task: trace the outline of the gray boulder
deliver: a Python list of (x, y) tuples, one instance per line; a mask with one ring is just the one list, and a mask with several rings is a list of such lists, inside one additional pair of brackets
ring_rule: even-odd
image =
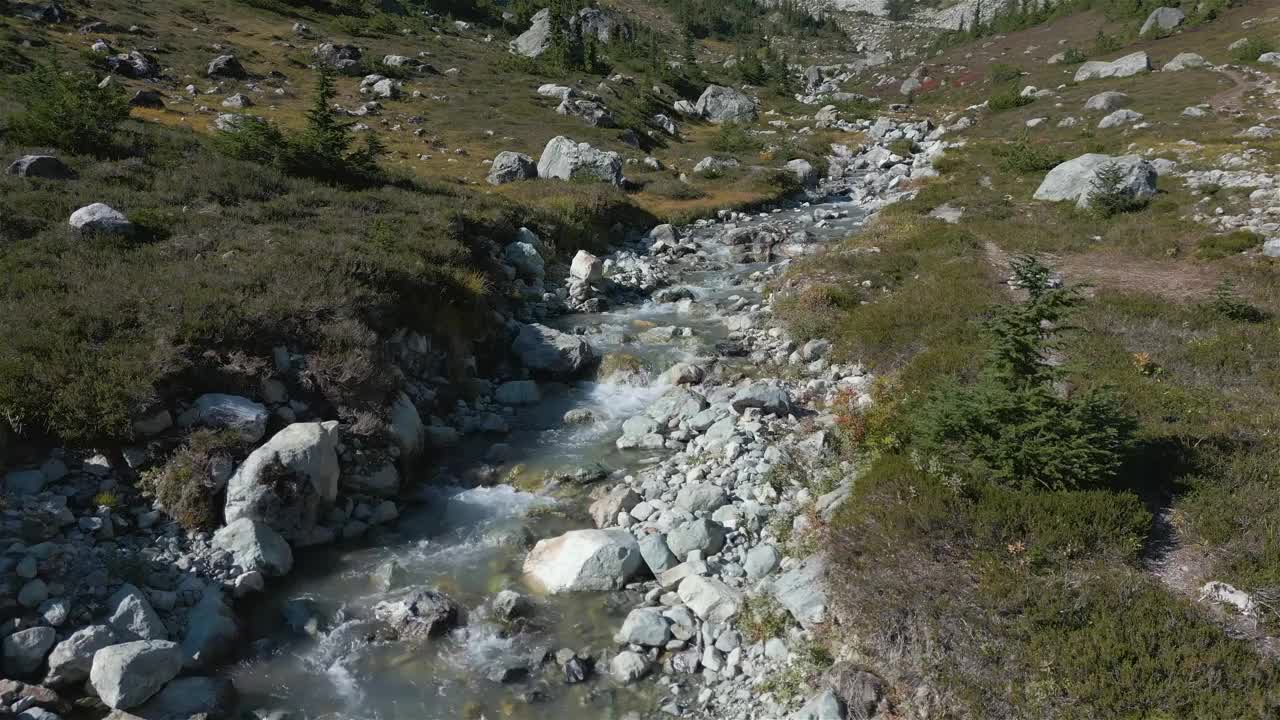
[(95, 203), (76, 210), (69, 218), (69, 224), (82, 234), (129, 235), (135, 230), (133, 225), (124, 214), (103, 203)]
[(42, 491), (48, 481), (48, 477), (39, 468), (29, 470), (17, 470), (7, 473), (4, 478), (4, 490), (9, 494), (16, 496), (37, 494)]
[(139, 705), (148, 700), (181, 671), (182, 659), (180, 648), (176, 643), (158, 640), (145, 640), (114, 645), (100, 649), (94, 656), (90, 672), (90, 683), (98, 696), (107, 706), (116, 709), (128, 709)]
[(518, 241), (507, 245), (504, 250), (504, 259), (515, 268), (518, 276), (527, 280), (541, 282), (545, 276), (545, 263), (534, 244)]
[(1178, 54), (1164, 65), (1161, 70), (1164, 72), (1179, 71), (1189, 69), (1195, 69), (1207, 67), (1209, 64), (1201, 55), (1189, 52), (1184, 52)]
[(238, 433), (245, 443), (257, 443), (265, 434), (270, 412), (264, 405), (244, 397), (226, 394), (210, 393), (197, 398), (193, 410), (195, 423), (209, 428), (232, 430)]
[(530, 380), (517, 380), (506, 382), (498, 386), (494, 395), (496, 401), (504, 405), (531, 405), (540, 401), (541, 395), (537, 382)]
[(728, 533), (725, 527), (711, 520), (703, 518), (684, 523), (667, 534), (667, 544), (674, 556), (681, 561), (685, 560), (691, 552), (700, 551), (705, 558), (717, 554), (722, 550)]
[(644, 561), (654, 576), (671, 569), (680, 563), (671, 552), (667, 544), (665, 534), (657, 533), (643, 535), (638, 541), (639, 551)]
[(606, 591), (619, 589), (639, 570), (643, 561), (635, 539), (630, 532), (620, 529), (601, 530), (600, 529), (570, 531), (557, 537), (539, 541), (527, 557), (523, 565), (523, 572), (532, 582), (551, 594), (580, 591)]
[(231, 554), (236, 565), (247, 571), (257, 571), (268, 576), (282, 576), (288, 574), (292, 567), (293, 560), (291, 548), (284, 538), (265, 523), (245, 517), (233, 521), (215, 533), (213, 540), (213, 546)]
[(846, 720), (846, 708), (844, 704), (830, 688), (814, 696), (797, 712), (790, 716), (790, 720)]
[(592, 346), (585, 340), (577, 336), (566, 334), (540, 324), (526, 324), (521, 326), (512, 346), (512, 350), (519, 358), (524, 367), (536, 372), (555, 377), (571, 377), (581, 373), (593, 365), (596, 359)]
[(240, 628), (234, 612), (225, 602), (221, 592), (215, 589), (207, 589), (200, 601), (188, 612), (185, 632), (181, 645), (185, 670), (202, 669), (212, 669), (230, 657), (236, 649), (240, 636)]
[(1104, 117), (1099, 123), (1098, 129), (1109, 129), (1136, 122), (1140, 120), (1144, 117), (1141, 113), (1128, 109), (1121, 109), (1113, 112)]
[(633, 651), (623, 651), (614, 657), (610, 662), (610, 674), (618, 682), (624, 684), (630, 684), (644, 677), (651, 670), (651, 664), (645, 656)]
[(559, 179), (563, 180), (586, 179), (597, 180), (620, 186), (623, 182), (622, 165), (620, 157), (616, 152), (599, 150), (586, 143), (578, 143), (564, 136), (557, 136), (547, 143), (538, 163), (538, 177), (545, 179)]
[(125, 584), (106, 602), (110, 612), (107, 622), (120, 641), (143, 640), (161, 640), (168, 639), (168, 632), (163, 621), (142, 592), (131, 584)]
[(1142, 38), (1152, 34), (1162, 34), (1177, 28), (1185, 19), (1185, 14), (1181, 9), (1173, 7), (1160, 7), (1151, 12), (1141, 27), (1139, 34)]
[(232, 681), (224, 677), (181, 677), (169, 683), (156, 695), (144, 704), (133, 710), (130, 714), (143, 720), (189, 720), (196, 717), (205, 720), (230, 720), (238, 715), (239, 695)]
[(681, 580), (677, 590), (678, 597), (700, 619), (714, 623), (723, 623), (737, 614), (743, 603), (742, 593), (730, 587), (721, 580), (695, 575), (691, 575)]
[(1128, 103), (1130, 98), (1127, 94), (1115, 91), (1106, 91), (1092, 96), (1086, 102), (1084, 106), (1084, 111), (1109, 112), (1119, 108)]
[(237, 58), (233, 55), (222, 55), (213, 59), (208, 65), (206, 74), (212, 78), (244, 78), (247, 74), (244, 68)]
[(1112, 163), (1125, 174), (1120, 190), (1126, 195), (1142, 202), (1155, 195), (1158, 176), (1153, 165), (1139, 156), (1133, 155), (1115, 157), (1098, 154), (1087, 154), (1061, 164), (1050, 171), (1034, 194), (1034, 199), (1050, 201), (1075, 201), (1080, 208), (1087, 208), (1098, 171)]
[(3, 667), (5, 676), (12, 678), (30, 676), (40, 669), (56, 640), (56, 631), (50, 627), (35, 627), (15, 632), (3, 640)]
[(1074, 77), (1075, 83), (1093, 79), (1118, 78), (1128, 77), (1150, 71), (1151, 67), (1150, 61), (1146, 53), (1139, 51), (1112, 61), (1090, 61), (1081, 65)]
[(422, 639), (439, 636), (457, 625), (459, 612), (457, 604), (446, 595), (432, 590), (416, 589), (408, 592), (402, 597), (378, 603), (373, 609), (374, 615), (377, 619), (391, 626), (402, 637)]
[(731, 401), (731, 405), (735, 411), (740, 413), (749, 408), (757, 408), (766, 414), (783, 415), (789, 414), (792, 410), (792, 405), (790, 396), (786, 389), (775, 383), (767, 382), (756, 382), (737, 391)]
[(747, 554), (743, 564), (744, 569), (749, 579), (756, 580), (766, 577), (777, 568), (781, 560), (780, 552), (772, 545), (762, 544), (752, 548)]
[(537, 179), (537, 166), (531, 157), (522, 153), (507, 151), (503, 151), (496, 156), (491, 165), (487, 180), (491, 185), (500, 185), (518, 181)]
[(759, 113), (755, 100), (741, 92), (732, 88), (710, 84), (704, 91), (695, 105), (695, 110), (698, 115), (713, 123), (719, 124), (728, 123), (753, 122)]
[(550, 48), (552, 39), (552, 31), (550, 25), (550, 10), (545, 8), (532, 15), (530, 28), (523, 32), (510, 43), (509, 50), (513, 53), (532, 58), (537, 58)]
[(399, 392), (391, 407), (388, 431), (400, 449), (402, 458), (411, 458), (421, 453), (427, 438), (427, 430), (415, 405), (405, 392)]
[(45, 685), (72, 685), (81, 683), (88, 678), (94, 655), (99, 649), (119, 643), (114, 632), (108, 625), (93, 625), (80, 629), (56, 645), (48, 657), (48, 671), (44, 681)]
[(571, 20), (571, 26), (575, 29), (580, 28), (584, 38), (591, 38), (602, 44), (631, 40), (632, 35), (631, 29), (618, 14), (608, 9), (597, 7), (584, 7)]
[(660, 608), (637, 608), (629, 613), (621, 628), (615, 636), (615, 641), (622, 644), (631, 644), (652, 647), (664, 647), (671, 637), (670, 626), (670, 621), (663, 616)]
[(686, 486), (679, 491), (675, 500), (675, 506), (690, 513), (704, 512), (710, 513), (725, 505), (729, 502), (728, 496), (723, 488), (709, 483), (697, 483)]
[(775, 579), (771, 587), (775, 599), (790, 612), (794, 619), (807, 629), (811, 629), (824, 620), (827, 606), (826, 588), (826, 558), (821, 555), (813, 555)]
[(345, 70), (357, 65), (361, 59), (362, 53), (358, 47), (351, 45), (338, 45), (331, 43), (324, 43), (313, 49), (313, 54), (319, 61), (336, 69)]
[(6, 171), (7, 174), (22, 177), (61, 180), (73, 178), (74, 172), (56, 157), (47, 155), (28, 155), (19, 158), (9, 165)]
[(820, 179), (820, 173), (807, 160), (801, 159), (794, 159), (787, 162), (784, 167), (793, 174), (803, 187), (808, 188), (816, 187)]
[(331, 421), (323, 423), (293, 423), (279, 432), (244, 461), (229, 481), (224, 514), (228, 523), (244, 518), (261, 522), (288, 538), (303, 539), (313, 530), (322, 511), (336, 499), (340, 473), (337, 452), (339, 423)]
[(589, 506), (589, 513), (598, 528), (603, 528), (615, 523), (619, 514), (624, 512), (628, 512), (643, 500), (636, 492), (626, 485), (619, 485), (598, 499)]
[(616, 126), (615, 119), (606, 106), (599, 102), (568, 97), (564, 99), (556, 109), (557, 114), (576, 117), (582, 120), (589, 126), (593, 127), (612, 128)]

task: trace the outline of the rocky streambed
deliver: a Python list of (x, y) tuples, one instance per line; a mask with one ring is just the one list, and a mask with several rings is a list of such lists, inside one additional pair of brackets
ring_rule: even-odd
[[(803, 702), (770, 692), (770, 680), (796, 662), (812, 631), (826, 619), (822, 555), (787, 555), (849, 492), (850, 468), (818, 480), (835, 402), (865, 402), (870, 378), (859, 366), (830, 363), (822, 339), (798, 345), (773, 323), (768, 289), (792, 259), (854, 233), (869, 213), (905, 194), (945, 146), (938, 129), (884, 119), (857, 127), (869, 134), (863, 147), (833, 147), (832, 175), (804, 199), (761, 213), (729, 213), (681, 229), (660, 225), (602, 259), (579, 253), (561, 290), (538, 293), (509, 325), (516, 368), (505, 378), (481, 382), (476, 398), (422, 421), (402, 406), (393, 411), (393, 436), (453, 447), (435, 476), (398, 502), (381, 498), (400, 482), (380, 468), (400, 450), (360, 448), (330, 422), (292, 424), (243, 462), (229, 483), (226, 527), (211, 537), (162, 533), (155, 552), (182, 571), (128, 583), (102, 576), (97, 603), (55, 625), (45, 598), (27, 597), (7, 632), (4, 673), (15, 680), (0, 699), (17, 712), (67, 713), (80, 687), (109, 707), (146, 717), (226, 716), (239, 708), (261, 717), (432, 718), (689, 716), (738, 717), (843, 717), (852, 704), (863, 717), (882, 701), (870, 675)], [(317, 501), (287, 504), (242, 476), (264, 476), (275, 463), (306, 466)], [(47, 573), (48, 547), (20, 543), (4, 555), (23, 578), (22, 594)], [(514, 275), (542, 281), (543, 265), (536, 238), (526, 233), (505, 250)], [(767, 603), (787, 622), (764, 636), (748, 634), (738, 622), (748, 604)], [(260, 437), (254, 408), (214, 398), (205, 404)], [(43, 543), (101, 542), (101, 532), (74, 518), (77, 536), (59, 535)], [(341, 484), (321, 453), (308, 453), (330, 441), (341, 460)], [(886, 146), (905, 137), (918, 143), (914, 157), (897, 157)], [(313, 515), (336, 495), (341, 514), (318, 523)], [(411, 387), (401, 404), (421, 406), (424, 389)], [(347, 473), (351, 457), (368, 455), (362, 473)], [(24, 502), (46, 502), (44, 482)], [(335, 494), (314, 479), (333, 476)]]

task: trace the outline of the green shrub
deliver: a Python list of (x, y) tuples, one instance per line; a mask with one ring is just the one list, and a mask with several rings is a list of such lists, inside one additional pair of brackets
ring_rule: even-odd
[(888, 149), (895, 154), (904, 157), (911, 157), (916, 149), (915, 145), (910, 139), (903, 138), (892, 142), (887, 145)]
[(988, 76), (993, 85), (1004, 85), (1016, 82), (1021, 78), (1022, 72), (1020, 68), (1010, 65), (1002, 63), (993, 63), (989, 70)]
[(1082, 64), (1088, 59), (1086, 54), (1077, 48), (1071, 47), (1063, 52), (1063, 56), (1061, 60), (1061, 64), (1066, 65), (1071, 65)]
[(1248, 63), (1256, 63), (1261, 55), (1271, 52), (1275, 52), (1280, 45), (1273, 39), (1261, 36), (1253, 36), (1245, 39), (1243, 43), (1231, 50), (1232, 58), (1239, 62)]
[(28, 145), (45, 146), (81, 153), (100, 153), (110, 148), (116, 128), (130, 115), (126, 98), (116, 85), (101, 88), (90, 74), (64, 71), (55, 63), (37, 65), (17, 82), (17, 90), (25, 109), (10, 119), (9, 134), (17, 141)]
[(374, 183), (385, 179), (377, 161), (386, 151), (375, 132), (366, 133), (363, 147), (352, 149), (351, 125), (340, 120), (331, 104), (336, 94), (331, 71), (321, 67), (312, 106), (306, 114), (306, 125), (300, 132), (286, 134), (268, 121), (243, 115), (216, 139), (215, 147), (230, 157), (278, 167), (292, 174), (334, 183), (357, 185)]
[(185, 444), (171, 456), (165, 465), (143, 473), (139, 481), (139, 486), (143, 493), (154, 500), (164, 512), (188, 530), (206, 530), (219, 526), (221, 518), (221, 507), (212, 474), (219, 463), (229, 470), (232, 464), (232, 453), (243, 443), (236, 432), (201, 429), (192, 433)]
[(994, 146), (992, 151), (1002, 169), (1023, 173), (1037, 173), (1049, 170), (1061, 163), (1066, 157), (1050, 143), (1033, 143), (1025, 136), (1016, 142)]
[(1109, 392), (1094, 389), (1069, 398), (1060, 397), (1055, 386), (1061, 372), (1048, 362), (1061, 329), (1057, 329), (1080, 300), (1072, 289), (1050, 287), (1048, 269), (1031, 258), (1017, 258), (1012, 263), (1016, 281), (1029, 293), (1028, 301), (995, 309), (985, 324), (989, 346), (980, 379), (967, 385), (956, 381), (942, 382), (911, 414), (912, 439), (921, 463), (962, 480), (987, 479), (1002, 485), (1019, 488), (1076, 489), (1104, 485), (1113, 479), (1131, 450), (1136, 424)]
[[(1041, 683), (1064, 694), (1076, 711), (1063, 717), (1134, 718), (1267, 718), (1280, 711), (1280, 677), (1275, 664), (1259, 657), (1247, 641), (1231, 638), (1188, 600), (1173, 596), (1153, 581), (1121, 570), (1101, 569), (1081, 579), (1069, 577), (1034, 581), (1026, 590), (1026, 608), (1017, 626), (1030, 652), (1025, 664), (1035, 669), (1036, 680), (1024, 687), (1030, 688)], [(1046, 698), (1027, 691), (1024, 703), (1047, 703)]]
[(1223, 280), (1216, 287), (1212, 299), (1209, 304), (1211, 311), (1229, 320), (1237, 322), (1256, 323), (1263, 322), (1270, 317), (1266, 312), (1241, 298), (1236, 291), (1234, 284), (1227, 280)]
[(1197, 248), (1197, 255), (1206, 259), (1217, 259), (1237, 255), (1257, 247), (1262, 244), (1263, 238), (1258, 234), (1248, 230), (1238, 230), (1225, 234), (1208, 236), (1200, 241)]
[(737, 123), (725, 123), (720, 128), (719, 133), (711, 140), (711, 147), (714, 151), (724, 153), (738, 153), (759, 152), (764, 145), (743, 126)]
[(993, 92), (988, 98), (988, 108), (994, 112), (1001, 112), (1026, 106), (1034, 102), (1034, 98), (1029, 96), (1023, 96), (1017, 83), (1005, 86)]
[(662, 197), (674, 200), (682, 200), (687, 201), (700, 199), (707, 196), (706, 192), (695, 186), (677, 179), (664, 177), (658, 180), (647, 183), (643, 191)]
[(1092, 213), (1102, 218), (1109, 218), (1119, 214), (1138, 211), (1146, 207), (1148, 201), (1134, 196), (1125, 191), (1126, 172), (1114, 162), (1104, 165), (1097, 171), (1091, 183), (1091, 188), (1088, 195), (1089, 207)]
[(972, 512), (975, 544), (997, 552), (1007, 551), (1035, 567), (1058, 566), (1068, 561), (1081, 558), (1105, 558), (1115, 561), (1131, 561), (1140, 549), (1150, 527), (1151, 516), (1135, 493), (1099, 490), (1053, 492), (1013, 489), (990, 485), (978, 489)]

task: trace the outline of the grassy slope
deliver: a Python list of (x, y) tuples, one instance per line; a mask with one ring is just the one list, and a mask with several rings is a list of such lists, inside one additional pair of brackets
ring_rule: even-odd
[[(924, 682), (937, 702), (967, 717), (1273, 717), (1278, 707), (1276, 668), (1247, 642), (1227, 637), (1260, 632), (1257, 625), (1195, 601), (1201, 583), (1223, 579), (1265, 599), (1280, 587), (1280, 502), (1276, 477), (1280, 396), (1280, 280), (1275, 262), (1234, 249), (1223, 254), (1224, 238), (1189, 218), (1194, 210), (1247, 208), (1246, 193), (1221, 191), (1208, 198), (1162, 178), (1160, 195), (1143, 211), (1104, 219), (1030, 199), (1045, 171), (1012, 168), (997, 153), (1027, 134), (1036, 154), (1069, 158), (1085, 152), (1154, 152), (1170, 158), (1183, 137), (1203, 145), (1179, 158), (1184, 167), (1213, 167), (1218, 154), (1242, 147), (1233, 134), (1268, 114), (1266, 102), (1246, 96), (1242, 118), (1226, 112), (1197, 122), (1179, 113), (1233, 86), (1217, 73), (1193, 71), (1067, 85), (1052, 97), (1003, 113), (983, 114), (916, 199), (886, 211), (868, 233), (799, 270), (813, 285), (783, 304), (783, 313), (801, 335), (827, 335), (850, 358), (863, 359), (888, 376), (876, 413), (846, 419), (854, 458), (872, 459), (847, 510), (832, 530), (838, 559), (835, 580), (847, 650), (891, 672), (906, 694)], [(902, 420), (945, 377), (973, 377), (986, 346), (976, 326), (994, 304), (1014, 301), (1002, 284), (1008, 255), (1036, 253), (1073, 283), (1092, 284), (1063, 353), (1071, 382), (1078, 390), (1110, 385), (1140, 421), (1138, 449), (1117, 483), (1104, 489), (1064, 493), (991, 492), (980, 482), (961, 491), (911, 466), (913, 440)], [(1043, 65), (1061, 39), (1087, 48), (1101, 26), (1114, 34), (1124, 29), (1088, 14), (951, 50), (929, 63), (945, 89), (918, 98), (918, 105), (941, 114), (983, 101), (993, 89), (985, 76), (996, 61), (1023, 68), (1022, 84), (1055, 88), (1075, 69)], [(1230, 12), (1219, 21), (1169, 38), (1120, 47), (1106, 58), (1145, 48), (1157, 66), (1184, 49), (1227, 63), (1227, 44), (1245, 34), (1239, 24), (1250, 17), (1280, 17), (1275, 7), (1260, 5)], [(1095, 130), (1099, 116), (1081, 112), (1085, 99), (1104, 90), (1123, 90), (1153, 125), (1145, 130)], [(1213, 304), (1214, 288), (1223, 280), (1233, 281), (1239, 298), (1266, 317), (1251, 323)], [(950, 226), (924, 216), (943, 202), (966, 210), (960, 225)], [(1280, 162), (1280, 144), (1254, 141), (1272, 173)], [(1271, 609), (1263, 609), (1260, 634), (1278, 626)], [(1075, 129), (1054, 127), (1067, 114), (1086, 120)], [(1026, 134), (1025, 120), (1047, 116), (1051, 122)]]
[[(121, 51), (140, 49), (157, 58), (168, 81), (119, 81), (125, 92), (158, 87), (167, 95), (165, 110), (135, 110), (113, 145), (85, 157), (59, 153), (79, 174), (76, 180), (49, 183), (0, 176), (0, 267), (6, 281), (0, 295), (0, 405), (21, 432), (81, 444), (126, 441), (131, 419), (161, 399), (234, 386), (252, 395), (272, 345), (286, 344), (312, 356), (317, 398), (349, 415), (380, 404), (388, 386), (378, 335), (405, 326), (441, 336), (461, 358), (486, 339), (474, 327), (512, 293), (493, 258), (520, 223), (534, 227), (562, 260), (580, 247), (602, 248), (616, 225), (642, 227), (775, 197), (789, 186), (755, 167), (776, 167), (825, 137), (793, 139), (785, 132), (733, 153), (752, 169), (680, 188), (677, 175), (711, 152), (719, 133), (711, 126), (682, 121), (683, 138), (657, 138), (650, 152), (674, 169), (657, 173), (629, 163), (626, 174), (654, 190), (628, 193), (600, 186), (540, 181), (493, 188), (484, 182), (484, 160), (505, 149), (537, 154), (558, 133), (616, 150), (635, 162), (646, 154), (621, 144), (618, 129), (596, 129), (555, 113), (553, 101), (536, 95), (537, 85), (556, 80), (596, 91), (602, 77), (551, 72), (509, 59), (506, 29), (381, 15), (352, 19), (272, 3), (102, 0), (93, 4), (67, 3), (73, 19), (65, 25), (45, 26), (0, 16), (0, 59), (10, 71), (0, 85), (5, 113), (21, 110), (10, 80), (29, 64), (57, 57), (65, 69), (82, 69), (96, 62), (85, 50), (99, 36)], [(222, 98), (241, 91), (256, 102), (250, 111), (290, 128), (301, 127), (314, 82), (311, 48), (325, 39), (360, 45), (372, 72), (382, 55), (423, 53), (443, 74), (406, 78), (406, 98), (387, 102), (381, 115), (363, 118), (391, 151), (382, 164), (398, 179), (394, 186), (366, 189), (331, 187), (218, 156), (209, 141)], [(614, 50), (614, 69), (636, 78), (599, 89), (624, 124), (644, 130), (650, 116), (675, 100), (669, 88), (655, 95), (649, 60)], [(67, 233), (66, 218), (76, 207), (96, 201), (110, 203), (147, 228), (143, 242), (78, 242)], [(235, 52), (254, 79), (213, 81), (203, 76), (209, 59)], [(663, 11), (643, 3), (624, 3), (645, 27), (675, 27)], [(361, 103), (357, 77), (341, 77), (337, 102), (348, 109)], [(0, 157), (51, 150), (17, 146), (0, 136)], [(83, 35), (75, 29), (94, 19), (110, 24), (104, 32)], [(311, 26), (306, 39), (291, 31), (295, 21)], [(195, 99), (180, 89), (189, 83), (201, 89)]]

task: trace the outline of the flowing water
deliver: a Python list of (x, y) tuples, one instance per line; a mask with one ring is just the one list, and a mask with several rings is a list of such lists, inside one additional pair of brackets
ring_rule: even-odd
[[(529, 540), (588, 526), (580, 496), (557, 500), (520, 491), (509, 485), (473, 488), (427, 485), (394, 527), (358, 547), (348, 546), (299, 552), (295, 572), (263, 601), (251, 620), (255, 657), (230, 670), (248, 707), (287, 709), (304, 716), (377, 720), (455, 720), (461, 718), (586, 718), (609, 720), (632, 710), (654, 710), (664, 689), (649, 681), (625, 689), (606, 681), (566, 685), (555, 663), (539, 663), (548, 652), (571, 647), (606, 663), (615, 648), (611, 637), (639, 598), (628, 592), (533, 597), (538, 606), (529, 625), (509, 626), (488, 618), (485, 602), (504, 587), (531, 593), (522, 583), (520, 570)], [(693, 290), (695, 302), (682, 305), (646, 302), (591, 315), (570, 315), (552, 322), (562, 329), (584, 331), (599, 355), (631, 355), (639, 371), (617, 373), (604, 381), (544, 386), (540, 403), (520, 409), (512, 419), (504, 469), (536, 475), (599, 465), (614, 471), (634, 471), (653, 461), (658, 451), (619, 451), (614, 446), (622, 421), (641, 412), (666, 390), (655, 378), (675, 361), (715, 355), (714, 344), (730, 335), (723, 321), (737, 308), (761, 300), (749, 276), (769, 265), (731, 263), (714, 227), (690, 229), (690, 237), (707, 251), (717, 268), (679, 273), (674, 284)], [(401, 585), (432, 588), (445, 592), (463, 608), (466, 622), (446, 636), (422, 643), (380, 639), (368, 609), (387, 596), (375, 585), (374, 570), (392, 559), (405, 569)], [(851, 202), (837, 200), (749, 221), (794, 223), (815, 209), (848, 211), (851, 217), (808, 228), (822, 241), (847, 237), (862, 222), (862, 212)], [(692, 336), (647, 343), (637, 339), (644, 330), (663, 326), (692, 329)], [(306, 607), (318, 620), (309, 632), (288, 627), (285, 608)], [(573, 426), (562, 423), (566, 411), (588, 409), (593, 420)], [(459, 458), (482, 458), (482, 446), (456, 452)], [(500, 677), (512, 667), (530, 668), (529, 676)], [(567, 514), (552, 509), (571, 505)]]

